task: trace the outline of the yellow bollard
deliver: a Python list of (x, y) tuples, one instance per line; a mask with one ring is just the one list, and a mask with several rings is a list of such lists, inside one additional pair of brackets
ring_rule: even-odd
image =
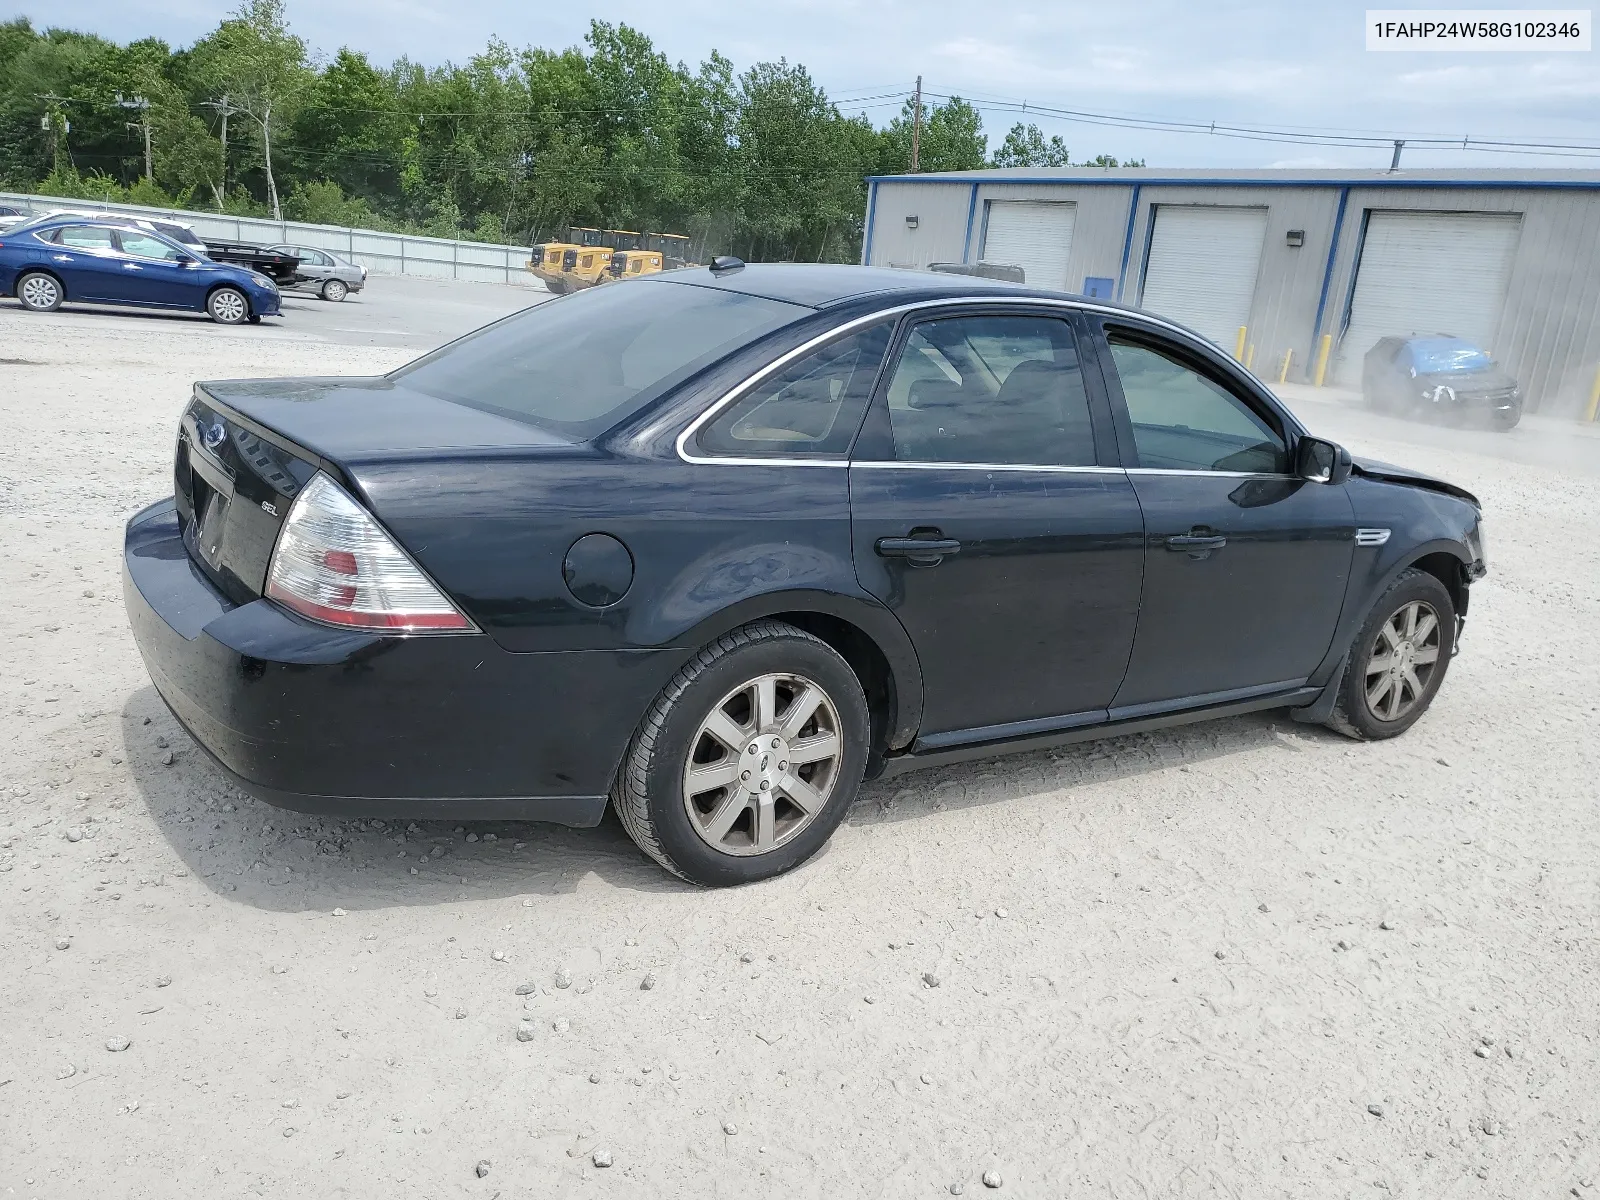
[(1324, 334), (1321, 340), (1314, 372), (1314, 386), (1320, 387), (1324, 386), (1325, 376), (1331, 349), (1332, 334)]
[(1242, 362), (1244, 358), (1246, 338), (1247, 336), (1247, 327), (1241, 326), (1238, 331), (1234, 353), (1235, 360)]
[(1594, 422), (1600, 412), (1600, 368), (1597, 368), (1595, 379), (1591, 389), (1584, 420), (1588, 422)]
[(1291, 348), (1286, 351), (1279, 374), (1278, 381), (1280, 385), (1286, 383), (1292, 359), (1293, 349)]
[(1247, 370), (1253, 369), (1253, 360), (1256, 348), (1253, 343), (1249, 345), (1244, 362)]

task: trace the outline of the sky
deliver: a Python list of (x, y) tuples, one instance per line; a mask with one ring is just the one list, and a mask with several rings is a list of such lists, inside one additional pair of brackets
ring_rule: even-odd
[[(1589, 145), (1586, 154), (1508, 154), (1407, 145), (1405, 167), (1600, 167), (1600, 48), (1586, 53), (1372, 53), (1364, 48), (1365, 6), (1345, 0), (1211, 0), (1096, 0), (681, 0), (565, 0), (560, 4), (490, 0), (287, 0), (291, 27), (325, 55), (347, 45), (384, 64), (402, 55), (429, 65), (468, 59), (494, 35), (512, 44), (558, 48), (579, 43), (591, 19), (627, 23), (643, 31), (672, 59), (697, 64), (716, 48), (741, 68), (780, 57), (804, 64), (846, 112), (864, 111), (881, 125), (897, 112), (902, 101), (883, 94), (908, 91), (919, 73), (931, 95), (959, 94), (980, 106), (992, 149), (1015, 120), (1029, 120), (1064, 138), (1076, 160), (1104, 153), (1167, 167), (1388, 167), (1390, 148), (1284, 144), (1196, 134), (1115, 127), (1011, 110), (1017, 104), (1141, 118), (1395, 137), (1487, 138)], [(181, 46), (208, 32), (233, 5), (195, 0), (0, 0), (0, 14), (29, 16), (36, 25), (76, 28), (122, 41), (154, 35)]]

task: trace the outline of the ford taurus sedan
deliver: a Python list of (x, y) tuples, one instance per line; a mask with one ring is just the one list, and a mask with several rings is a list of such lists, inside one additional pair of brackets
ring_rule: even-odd
[(925, 766), (1272, 708), (1366, 739), (1399, 735), (1422, 716), (1443, 682), (1484, 559), (1478, 502), (1460, 488), (1401, 468), (1361, 461), (1308, 431), (1265, 387), (1198, 335), (1137, 311), (999, 282), (859, 267), (716, 263), (549, 301), (486, 327), (385, 376), (198, 383), (177, 431), (173, 495), (130, 519), (124, 548), (126, 608), (152, 680), (173, 712), (239, 788), (291, 809), (391, 817), (538, 819), (592, 827), (610, 804), (644, 852), (686, 880), (726, 885), (776, 875), (819, 851), (866, 780)]

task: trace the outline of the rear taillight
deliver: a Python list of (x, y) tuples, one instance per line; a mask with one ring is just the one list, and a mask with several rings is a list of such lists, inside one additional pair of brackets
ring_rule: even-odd
[(296, 498), (283, 525), (268, 570), (266, 595), (296, 612), (319, 621), (358, 628), (407, 632), (461, 631), (473, 628), (470, 622), (421, 571), (377, 523), (344, 489), (320, 472)]

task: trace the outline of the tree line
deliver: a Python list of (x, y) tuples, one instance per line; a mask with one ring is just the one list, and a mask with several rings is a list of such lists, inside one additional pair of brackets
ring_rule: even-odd
[[(87, 32), (34, 28), (26, 17), (0, 23), (0, 189), (527, 244), (550, 238), (572, 224), (690, 234), (697, 254), (735, 253), (754, 260), (855, 261), (861, 240), (867, 175), (907, 172), (917, 114), (911, 101), (881, 129), (863, 115), (845, 116), (801, 64), (762, 61), (742, 72), (715, 50), (696, 68), (672, 63), (636, 28), (594, 21), (580, 48), (515, 50), (497, 38), (465, 63), (428, 68), (405, 57), (385, 67), (350, 47), (322, 57), (290, 29), (282, 0), (246, 0), (238, 10), (190, 47), (174, 49), (154, 37), (121, 45)], [(1070, 164), (1063, 140), (1018, 123), (991, 156), (979, 112), (959, 97), (922, 107), (917, 156), (921, 171)], [(1088, 165), (1120, 165), (1104, 154)]]

